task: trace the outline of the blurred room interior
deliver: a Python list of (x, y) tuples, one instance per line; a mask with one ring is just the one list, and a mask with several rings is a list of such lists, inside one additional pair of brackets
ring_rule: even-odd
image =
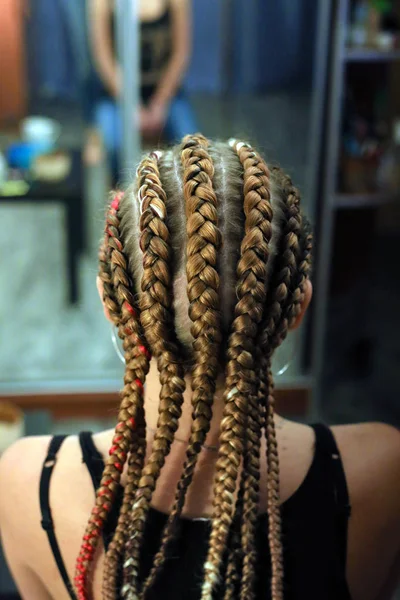
[[(193, 0), (193, 49), (184, 86), (200, 129), (207, 136), (225, 139), (231, 136), (254, 141), (270, 161), (284, 165), (301, 191), (304, 205), (315, 230), (314, 299), (308, 322), (284, 344), (276, 363), (278, 399), (283, 414), (300, 420), (319, 419), (332, 423), (378, 419), (399, 426), (400, 274), (398, 263), (400, 227), (400, 6), (398, 1), (326, 0)], [(94, 67), (88, 30), (87, 0), (2, 0), (0, 19), (0, 209), (0, 284), (0, 420), (11, 420), (7, 402), (22, 410), (25, 434), (70, 433), (85, 429), (96, 431), (114, 423), (123, 368), (111, 342), (110, 326), (104, 319), (95, 284), (98, 246), (102, 232), (105, 203), (112, 185), (123, 185), (131, 179), (140, 150), (137, 132), (127, 133), (126, 120), (117, 183), (102, 142), (88, 149), (84, 110), (86, 83)], [(135, 17), (124, 24), (123, 11), (128, 4), (121, 0), (121, 15), (114, 23), (122, 70), (138, 78), (137, 49), (140, 30)], [(15, 591), (0, 556), (0, 599)], [(122, 98), (123, 116), (134, 111), (128, 95)], [(166, 140), (160, 134), (156, 142), (161, 146)]]

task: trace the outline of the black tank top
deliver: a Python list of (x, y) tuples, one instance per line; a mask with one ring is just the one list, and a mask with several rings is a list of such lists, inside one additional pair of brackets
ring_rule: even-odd
[[(168, 4), (164, 13), (159, 17), (153, 20), (140, 22), (140, 58), (141, 98), (143, 102), (147, 102), (154, 93), (167, 65), (171, 55), (172, 46), (171, 15)], [(111, 35), (115, 56), (117, 53), (115, 35), (115, 16), (113, 12), (111, 23)]]
[[(283, 528), (285, 600), (351, 600), (346, 578), (347, 527), (350, 509), (346, 480), (339, 452), (331, 430), (326, 425), (313, 425), (316, 439), (314, 458), (306, 477), (298, 489), (281, 507)], [(179, 534), (165, 567), (156, 584), (148, 594), (145, 600), (199, 600), (203, 566), (206, 556), (210, 526), (208, 521), (181, 519)], [(52, 439), (43, 468), (40, 485), (40, 503), (42, 515), (42, 527), (46, 532), (60, 573), (72, 599), (76, 598), (62, 559), (62, 554), (56, 539), (49, 502), (49, 490), (51, 475), (55, 465), (57, 453), (66, 436), (57, 436)], [(270, 597), (270, 563), (268, 543), (268, 515), (260, 515), (257, 533), (258, 556), (256, 598), (266, 600)], [(150, 572), (153, 558), (158, 549), (162, 531), (167, 519), (166, 515), (151, 508), (145, 532), (145, 543), (141, 555), (140, 578), (142, 582)], [(99, 486), (104, 465), (103, 458), (95, 447), (90, 433), (81, 433), (79, 437), (83, 461), (88, 469), (95, 489)], [(115, 530), (122, 498), (122, 488), (104, 532), (104, 543), (107, 548)], [(215, 594), (215, 600), (220, 600), (222, 595)]]

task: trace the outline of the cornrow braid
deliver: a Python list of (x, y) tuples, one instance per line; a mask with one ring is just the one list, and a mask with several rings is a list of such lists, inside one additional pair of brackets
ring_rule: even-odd
[(179, 355), (176, 337), (170, 333), (174, 331), (174, 318), (172, 302), (173, 294), (171, 276), (171, 257), (170, 236), (166, 220), (166, 196), (160, 181), (158, 167), (159, 154), (153, 153), (141, 163), (138, 172), (139, 179), (140, 225), (140, 246), (143, 253), (143, 272), (141, 284), (142, 294), (140, 302), (141, 306), (141, 322), (150, 347), (157, 359), (161, 385), (158, 423), (150, 456), (142, 472), (132, 510), (129, 534), (125, 549), (125, 561), (123, 567), (123, 597), (132, 600), (139, 597), (138, 580), (140, 553), (145, 524), (156, 483), (169, 451), (177, 429), (183, 401), (183, 393), (185, 389), (184, 370), (178, 359)]
[(305, 278), (306, 266), (310, 258), (311, 242), (307, 243), (308, 255), (304, 255), (305, 245), (301, 249), (302, 220), (299, 205), (299, 194), (289, 178), (276, 168), (273, 174), (279, 178), (283, 189), (284, 202), (282, 208), (284, 219), (279, 250), (277, 256), (274, 274), (270, 288), (271, 292), (267, 305), (265, 320), (260, 342), (261, 356), (259, 375), (259, 403), (266, 403), (265, 430), (266, 430), (268, 479), (267, 486), (269, 533), (272, 575), (271, 580), (272, 600), (279, 600), (283, 599), (283, 556), (281, 538), (281, 519), (279, 497), (279, 462), (274, 417), (274, 387), (271, 369), (271, 358), (274, 350), (285, 338), (289, 327), (298, 313), (303, 297), (303, 289)]
[[(260, 442), (264, 427), (266, 436), (267, 492), (272, 600), (283, 600), (283, 560), (279, 495), (279, 460), (274, 418), (274, 385), (271, 369), (272, 356), (300, 312), (310, 268), (312, 239), (302, 220), (298, 192), (289, 178), (278, 169), (269, 170), (256, 152), (248, 144), (232, 141), (230, 149), (218, 142), (212, 145), (201, 135), (187, 136), (180, 147), (166, 152), (161, 161), (159, 152), (149, 155), (138, 165), (136, 192), (114, 198), (108, 211), (106, 229), (99, 256), (99, 275), (103, 284), (103, 299), (124, 346), (126, 369), (118, 425), (77, 564), (76, 585), (79, 600), (88, 600), (90, 569), (101, 532), (120, 488), (121, 471), (127, 461), (127, 475), (117, 527), (105, 557), (102, 597), (106, 600), (144, 600), (152, 596), (152, 587), (165, 563), (168, 549), (177, 534), (179, 520), (210, 425), (216, 382), (221, 368), (222, 344), (226, 352), (226, 385), (214, 481), (213, 516), (201, 596), (202, 600), (210, 600), (219, 592), (227, 600), (254, 600), (256, 575), (256, 531), (259, 504)], [(190, 364), (192, 387), (192, 423), (186, 456), (174, 503), (149, 575), (142, 585), (142, 553), (152, 496), (175, 437), (183, 401), (185, 364)], [(148, 463), (146, 459), (146, 430), (143, 387), (151, 359), (150, 350), (157, 359), (161, 387), (157, 427)], [(188, 312), (180, 287), (186, 250)], [(270, 200), (270, 181), (277, 196)], [(182, 199), (186, 205), (186, 229)], [(136, 210), (136, 193), (140, 204)], [(190, 336), (187, 324), (191, 320)]]
[(121, 199), (121, 194), (117, 193), (112, 201), (113, 206), (110, 205), (107, 210), (106, 223), (103, 242), (100, 247), (99, 254), (99, 276), (103, 285), (103, 301), (113, 322), (118, 326), (120, 318), (120, 309), (117, 302), (112, 282), (112, 276), (109, 258), (110, 258), (110, 252), (109, 241), (110, 237), (108, 227), (108, 213), (112, 210), (116, 210)]
[[(244, 449), (245, 430), (248, 418), (248, 398), (256, 394), (255, 345), (259, 324), (262, 318), (266, 295), (267, 265), (269, 254), (269, 244), (272, 233), (272, 210), (270, 202), (269, 181), (269, 170), (261, 158), (249, 145), (233, 141), (232, 146), (237, 153), (244, 168), (244, 198), (245, 234), (241, 246), (241, 254), (237, 269), (238, 279), (236, 290), (238, 301), (235, 306), (234, 317), (227, 353), (228, 358), (223, 418), (221, 423), (220, 446), (216, 467), (216, 474), (214, 486), (214, 506), (212, 527), (201, 598), (205, 600), (212, 600), (213, 591), (219, 579), (224, 550), (232, 521), (233, 501), (240, 464)], [(254, 504), (254, 499), (248, 495), (248, 502)], [(250, 511), (255, 511), (252, 505)]]
[[(144, 345), (131, 352), (130, 348), (139, 338), (141, 330), (136, 311), (132, 304), (133, 298), (129, 290), (130, 283), (126, 270), (126, 263), (119, 235), (119, 224), (118, 211), (121, 199), (120, 195), (114, 199), (109, 210), (106, 227), (106, 240), (109, 246), (102, 251), (109, 254), (109, 262), (111, 266), (111, 280), (107, 270), (101, 267), (100, 275), (104, 284), (106, 278), (107, 286), (104, 291), (106, 306), (113, 306), (113, 318), (117, 323), (119, 317), (119, 335), (124, 338), (128, 338), (132, 341), (125, 343), (126, 351), (126, 363), (125, 382), (119, 414), (109, 458), (106, 463), (101, 482), (96, 494), (96, 502), (89, 520), (77, 561), (75, 583), (78, 600), (85, 600), (89, 598), (88, 585), (89, 570), (93, 562), (95, 550), (119, 487), (121, 475), (127, 454), (131, 448), (134, 440), (138, 414), (143, 403), (143, 386), (149, 366), (149, 354)], [(116, 300), (119, 306), (118, 310)]]
[[(248, 396), (248, 407), (247, 422), (242, 470), (243, 490), (243, 514), (241, 518), (241, 544), (243, 556), (243, 562), (240, 591), (240, 600), (251, 600), (254, 596), (255, 568), (257, 558), (255, 540), (259, 503), (260, 483), (260, 452), (262, 428), (262, 423), (258, 401), (257, 390)], [(247, 187), (252, 185), (251, 180), (253, 173), (252, 168), (248, 162), (248, 154), (244, 153), (238, 146), (233, 146), (236, 150), (244, 168), (244, 193), (246, 197)], [(249, 146), (255, 159), (260, 160), (260, 158)], [(255, 358), (259, 358), (259, 353), (255, 347)]]
[[(244, 446), (240, 491), (243, 497), (238, 499), (234, 518), (240, 522), (241, 535), (233, 535), (233, 546), (229, 550), (225, 600), (235, 597), (235, 591), (240, 580), (240, 598), (244, 600), (249, 600), (254, 597), (255, 566), (257, 559), (255, 544), (255, 537), (259, 505), (260, 451), (262, 428), (262, 423), (257, 393), (248, 396), (247, 423), (245, 431)], [(237, 564), (239, 555), (242, 559), (240, 578), (238, 576)], [(244, 169), (245, 189), (247, 175), (244, 163)], [(245, 156), (239, 152), (239, 159), (244, 160)], [(256, 347), (254, 356), (258, 357), (259, 353)]]
[[(116, 529), (113, 538), (106, 555), (103, 577), (103, 599), (108, 600), (114, 600), (116, 593), (120, 560), (123, 553), (127, 535), (131, 505), (138, 485), (143, 467), (146, 450), (146, 434), (144, 416), (144, 397), (141, 393), (137, 399), (135, 407), (136, 417), (136, 427), (129, 450), (127, 479), (124, 491), (123, 500)], [(119, 330), (122, 338), (127, 367), (125, 375), (125, 388), (123, 393), (129, 394), (129, 387), (133, 384), (131, 361), (146, 359), (146, 374), (148, 373), (151, 356), (145, 341), (142, 328), (138, 321), (132, 329), (132, 311), (127, 308), (135, 306), (134, 310), (138, 315), (138, 308), (135, 304), (132, 281), (128, 273), (128, 260), (122, 249), (122, 244), (117, 242), (118, 224), (114, 222), (114, 237), (109, 241), (114, 250), (111, 260), (114, 275), (113, 279), (119, 302), (122, 307), (122, 318)]]
[(165, 560), (167, 548), (172, 538), (185, 501), (187, 490), (192, 481), (199, 453), (208, 433), (212, 416), (212, 406), (219, 366), (219, 355), (221, 339), (220, 320), (219, 278), (217, 270), (218, 252), (221, 246), (221, 234), (218, 228), (217, 207), (217, 200), (212, 181), (214, 173), (213, 163), (207, 151), (208, 141), (201, 135), (184, 137), (181, 158), (184, 171), (183, 178), (187, 218), (187, 286), (189, 302), (189, 315), (192, 322), (191, 332), (193, 339), (194, 365), (192, 369), (192, 425), (182, 477), (179, 483), (174, 505), (165, 528), (160, 549), (155, 558), (152, 570), (143, 589), (143, 595), (153, 583)]

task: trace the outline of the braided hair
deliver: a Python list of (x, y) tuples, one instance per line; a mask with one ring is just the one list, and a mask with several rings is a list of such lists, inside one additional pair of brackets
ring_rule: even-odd
[[(226, 600), (254, 600), (257, 575), (256, 532), (260, 501), (261, 440), (264, 432), (266, 441), (268, 534), (271, 560), (271, 600), (284, 600), (283, 560), (279, 498), (279, 460), (274, 419), (274, 386), (271, 368), (272, 353), (282, 343), (301, 310), (311, 262), (312, 238), (301, 213), (299, 194), (288, 176), (277, 168), (269, 168), (258, 152), (247, 143), (232, 140), (228, 143), (211, 142), (199, 134), (185, 137), (179, 146), (145, 156), (138, 167), (135, 184), (124, 193), (116, 195), (108, 208), (104, 237), (99, 256), (99, 275), (103, 284), (103, 300), (123, 342), (126, 365), (118, 422), (106, 465), (77, 561), (75, 583), (78, 600), (90, 599), (90, 571), (101, 534), (115, 501), (125, 463), (126, 479), (117, 527), (107, 552), (103, 576), (103, 597), (107, 600), (144, 600), (162, 573), (171, 542), (179, 535), (178, 525), (193, 478), (199, 456), (210, 428), (217, 378), (226, 377), (213, 491), (213, 509), (210, 534), (201, 588), (201, 600), (212, 600), (217, 592)], [(191, 429), (185, 459), (175, 498), (147, 579), (141, 580), (141, 558), (147, 521), (156, 485), (173, 443), (181, 415), (186, 375), (190, 375), (192, 408)], [(144, 404), (144, 385), (152, 357), (159, 371), (160, 389), (157, 425), (151, 447), (147, 449)]]
[(170, 270), (171, 253), (168, 227), (166, 223), (166, 195), (161, 185), (157, 165), (158, 155), (152, 155), (149, 160), (144, 160), (139, 168), (139, 177), (141, 185), (139, 191), (140, 213), (140, 246), (143, 253), (143, 272), (141, 284), (141, 320), (147, 340), (157, 361), (161, 385), (158, 421), (150, 457), (143, 469), (132, 508), (129, 535), (125, 550), (123, 597), (137, 598), (140, 551), (146, 519), (150, 506), (151, 500), (159, 474), (171, 447), (178, 425), (185, 387), (183, 363), (178, 360), (178, 347), (173, 325), (174, 319), (172, 308), (172, 280)]
[[(89, 572), (101, 534), (115, 499), (124, 466), (129, 451), (132, 458), (130, 462), (137, 467), (136, 472), (141, 471), (145, 448), (143, 402), (143, 388), (151, 357), (138, 318), (138, 310), (134, 300), (133, 288), (127, 260), (121, 240), (119, 210), (122, 197), (117, 195), (112, 202), (107, 215), (104, 241), (100, 251), (100, 275), (104, 288), (104, 301), (114, 322), (118, 325), (118, 333), (123, 340), (126, 366), (121, 404), (112, 444), (99, 487), (97, 491), (95, 504), (84, 535), (76, 566), (75, 584), (78, 600), (84, 600), (88, 597), (87, 593)], [(120, 544), (117, 531), (115, 545)]]
[(187, 218), (187, 260), (186, 264), (189, 306), (189, 315), (192, 322), (193, 352), (194, 362), (191, 373), (193, 395), (192, 400), (193, 411), (192, 418), (192, 427), (182, 477), (179, 483), (175, 502), (164, 531), (161, 547), (155, 558), (153, 568), (144, 586), (144, 592), (152, 585), (164, 562), (168, 546), (173, 537), (176, 524), (184, 505), (187, 490), (193, 478), (198, 456), (210, 427), (212, 407), (219, 367), (219, 348), (221, 341), (220, 321), (219, 276), (217, 270), (218, 252), (221, 246), (221, 234), (218, 228), (217, 199), (212, 182), (214, 167), (210, 156), (207, 151), (208, 142), (202, 135), (184, 137), (181, 156), (183, 170), (184, 194)]

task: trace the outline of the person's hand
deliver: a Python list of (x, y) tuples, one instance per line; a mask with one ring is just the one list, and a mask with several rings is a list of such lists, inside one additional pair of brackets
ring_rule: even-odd
[(160, 131), (164, 126), (166, 118), (166, 108), (164, 105), (156, 103), (151, 103), (148, 108), (148, 112), (149, 122), (151, 130), (155, 133)]
[(152, 136), (159, 134), (163, 127), (165, 123), (166, 113), (166, 109), (162, 106), (158, 104), (152, 104), (148, 106), (140, 106), (139, 112), (139, 116), (140, 130), (143, 135)]
[(139, 125), (141, 133), (145, 135), (150, 133), (151, 129), (151, 125), (150, 116), (148, 108), (144, 106), (140, 106), (139, 111)]

